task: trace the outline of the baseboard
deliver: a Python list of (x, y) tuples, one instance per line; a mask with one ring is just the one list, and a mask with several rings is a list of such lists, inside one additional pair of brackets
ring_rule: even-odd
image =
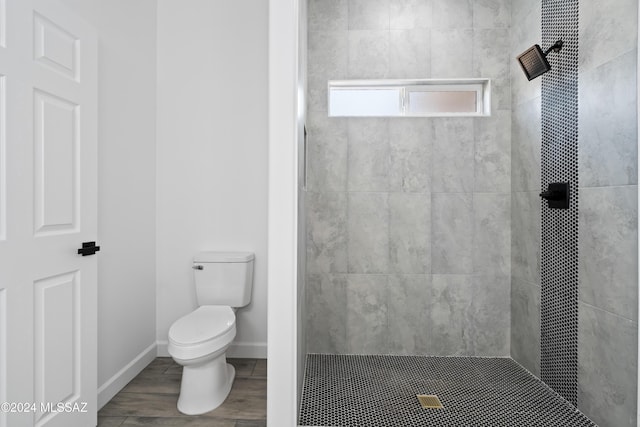
[[(267, 343), (259, 343), (233, 342), (227, 351), (227, 357), (234, 358), (248, 358), (267, 359)], [(168, 345), (168, 341), (158, 341), (157, 342), (157, 357), (170, 357), (167, 349)]]
[(234, 358), (246, 358), (267, 359), (267, 343), (253, 343), (233, 342), (230, 346), (227, 352), (227, 357)]
[(100, 409), (107, 403), (148, 365), (156, 358), (157, 352), (156, 348), (158, 344), (154, 343), (144, 350), (122, 369), (98, 388), (98, 394), (97, 399), (98, 409)]

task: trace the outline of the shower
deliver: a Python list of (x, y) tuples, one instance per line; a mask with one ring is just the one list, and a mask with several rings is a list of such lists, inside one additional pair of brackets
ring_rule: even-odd
[(543, 52), (540, 46), (537, 43), (517, 57), (519, 63), (528, 80), (532, 80), (552, 69), (546, 57), (552, 51), (556, 53), (560, 51), (563, 45), (562, 40), (558, 40), (549, 48)]

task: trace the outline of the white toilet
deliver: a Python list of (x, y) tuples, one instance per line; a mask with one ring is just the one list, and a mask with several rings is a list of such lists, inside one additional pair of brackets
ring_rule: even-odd
[(188, 415), (197, 415), (213, 410), (223, 403), (230, 391), (235, 375), (235, 370), (232, 365), (226, 363), (226, 351), (236, 335), (235, 309), (246, 306), (250, 302), (253, 279), (254, 254), (246, 252), (203, 252), (194, 257), (193, 265), (197, 298), (199, 308), (174, 322), (168, 333), (168, 352), (177, 363), (183, 366), (182, 382), (177, 406), (179, 411)]

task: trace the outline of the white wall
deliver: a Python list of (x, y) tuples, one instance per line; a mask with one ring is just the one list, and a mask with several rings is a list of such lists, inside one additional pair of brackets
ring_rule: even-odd
[(158, 0), (157, 27), (158, 58), (157, 95), (157, 338), (160, 343), (159, 354), (165, 354), (168, 329), (175, 320), (193, 310), (196, 302), (191, 265), (193, 254), (205, 250), (252, 251), (256, 254), (252, 303), (237, 312), (237, 337), (228, 355), (244, 357), (266, 357), (267, 319), (267, 2), (263, 0)]
[(99, 243), (102, 249), (99, 255), (98, 324), (98, 385), (100, 389), (99, 404), (103, 404), (155, 355), (155, 175), (156, 31), (155, 0), (63, 0), (69, 7), (97, 29), (99, 42)]

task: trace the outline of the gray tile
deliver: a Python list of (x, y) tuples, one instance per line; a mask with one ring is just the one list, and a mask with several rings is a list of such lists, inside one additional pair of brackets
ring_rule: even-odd
[(350, 193), (348, 204), (348, 268), (350, 273), (387, 273), (389, 269), (389, 208), (388, 193)]
[(432, 278), (432, 284), (426, 308), (430, 327), (428, 337), (428, 348), (431, 355), (454, 356), (465, 355), (469, 356), (502, 355), (508, 354), (509, 314), (508, 305), (509, 293), (501, 289), (486, 289), (498, 285), (502, 288), (507, 279), (482, 281), (481, 283), (475, 283), (477, 279), (470, 275), (442, 275), (434, 274)]
[(634, 0), (602, 0), (597, 2), (590, 2), (587, 7), (579, 7), (579, 40), (580, 48), (579, 64), (581, 71), (590, 70), (626, 52), (637, 49), (638, 2)]
[(469, 274), (473, 272), (473, 214), (472, 193), (432, 193), (432, 272), (439, 274)]
[(446, 1), (433, 1), (433, 28), (441, 28), (445, 29), (458, 28), (471, 28), (473, 24), (473, 8), (471, 0), (450, 0)]
[(432, 27), (432, 0), (390, 0), (390, 29), (395, 30), (428, 29)]
[(511, 177), (512, 191), (540, 191), (541, 179), (540, 173), (541, 167), (541, 100), (537, 98), (520, 105), (513, 110), (512, 119)]
[(435, 130), (435, 137), (433, 142), (432, 161), (432, 192), (472, 192), (474, 187), (474, 120), (470, 118), (438, 118), (434, 120)]
[(390, 159), (389, 190), (403, 192), (431, 192), (432, 147), (434, 135), (433, 121), (426, 119), (401, 119), (389, 120), (389, 139)]
[(473, 77), (479, 77), (495, 79), (508, 79), (510, 75), (510, 64), (512, 59), (509, 50), (509, 37), (510, 31), (506, 28), (501, 28), (497, 29), (474, 29), (473, 34)]
[(473, 197), (474, 227), (474, 244), (473, 257), (474, 273), (495, 276), (509, 276), (511, 272), (510, 264), (511, 242), (511, 194), (489, 193), (475, 193)]
[(389, 171), (390, 167), (388, 119), (376, 118), (350, 118), (348, 122), (348, 191), (387, 191), (389, 187)]
[(474, 119), (475, 139), (474, 192), (511, 192), (511, 111), (495, 111), (492, 116)]
[(504, 79), (493, 79), (491, 82), (491, 110), (492, 114), (500, 110), (505, 110), (512, 111), (511, 77), (508, 77)]
[(349, 30), (388, 30), (390, 17), (390, 0), (348, 0), (348, 20)]
[(308, 0), (308, 31), (315, 31), (348, 30), (348, 0)]
[(387, 299), (388, 311), (389, 351), (394, 354), (405, 355), (426, 354), (429, 350), (427, 336), (429, 330), (427, 314), (425, 307), (428, 299), (431, 275), (391, 275), (388, 279)]
[[(473, 74), (473, 29), (433, 29), (431, 32), (431, 78), (467, 78)], [(434, 4), (447, 4), (450, 2), (437, 2)]]
[(387, 300), (387, 275), (362, 275), (352, 274), (348, 276), (347, 291), (347, 320), (346, 325), (347, 331), (348, 353), (353, 354), (383, 354), (388, 353)]
[(579, 231), (579, 271), (581, 300), (602, 309), (633, 320), (637, 321), (638, 299), (638, 257), (637, 202), (638, 190), (637, 186), (624, 186), (626, 187), (580, 188)]
[(513, 105), (517, 106), (532, 99), (541, 97), (541, 77), (532, 81), (528, 81), (515, 58), (534, 44), (539, 44), (542, 38), (541, 25), (541, 1), (521, 0), (515, 0), (512, 4), (513, 22), (511, 29), (511, 58), (510, 62), (511, 72), (511, 89), (513, 100)]
[(307, 273), (327, 272), (342, 273), (347, 273), (347, 211), (348, 203), (346, 193), (316, 193), (308, 192), (307, 197), (307, 266)]
[(310, 31), (308, 37), (308, 55), (307, 78), (310, 86), (317, 85), (327, 85), (327, 81), (331, 79), (343, 79), (347, 77), (348, 65), (348, 31)]
[(512, 197), (511, 210), (512, 214), (511, 223), (512, 236), (511, 237), (511, 272), (512, 276), (526, 281), (530, 283), (540, 283), (540, 252), (541, 244), (540, 240), (541, 232), (541, 204), (538, 192), (513, 192)]
[(509, 356), (510, 352), (510, 276), (490, 275), (473, 275), (473, 287), (471, 291), (471, 305), (466, 317), (465, 330), (467, 352), (476, 356)]
[(535, 375), (540, 377), (540, 289), (539, 285), (531, 284), (514, 277), (511, 281), (511, 357)]
[(329, 80), (346, 79), (348, 74), (348, 31), (310, 31), (308, 35), (307, 62), (307, 105), (309, 111), (317, 111), (327, 113), (327, 85)]
[(579, 174), (580, 185), (585, 187), (598, 186), (636, 184), (638, 175), (637, 160), (637, 129), (636, 52), (632, 51), (594, 70), (580, 73), (579, 97), (580, 118), (579, 123)]
[(307, 302), (306, 307), (307, 329), (306, 333), (307, 343), (307, 351), (314, 353), (343, 353), (347, 350), (346, 343), (346, 316), (347, 312), (346, 293), (347, 275), (313, 274), (307, 278)]
[(307, 121), (307, 163), (308, 167), (307, 178), (307, 190), (312, 191), (345, 191), (347, 187), (347, 172), (348, 144), (347, 119), (341, 118), (328, 118), (326, 113), (308, 112)]
[(511, 23), (511, 0), (474, 0), (473, 5), (473, 28), (509, 28)]
[(380, 79), (388, 77), (389, 67), (390, 36), (388, 30), (384, 31), (380, 30), (359, 30), (348, 32), (348, 78), (353, 79)]
[(630, 427), (636, 425), (637, 352), (637, 323), (616, 316), (585, 304), (581, 302), (580, 307), (579, 347), (578, 408), (602, 427)]
[(430, 194), (418, 193), (391, 193), (389, 198), (389, 268), (391, 272), (410, 274), (430, 273), (431, 253), (431, 199)]
[(388, 76), (396, 79), (407, 78), (411, 79), (424, 78), (429, 78), (431, 67), (430, 61), (431, 59), (430, 48), (431, 50), (430, 33), (428, 30), (417, 29), (415, 30), (391, 30), (389, 38), (389, 67)]

